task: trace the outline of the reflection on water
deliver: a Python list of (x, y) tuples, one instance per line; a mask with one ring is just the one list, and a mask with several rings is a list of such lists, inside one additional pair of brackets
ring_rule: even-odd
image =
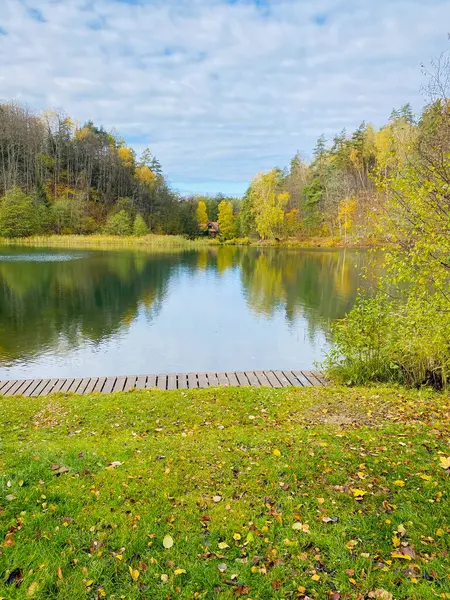
[(0, 378), (128, 374), (147, 372), (202, 371), (291, 368), (306, 368), (322, 358), (326, 349), (330, 321), (343, 316), (353, 305), (361, 281), (359, 271), (365, 260), (365, 254), (352, 251), (291, 250), (240, 248), (230, 246), (167, 254), (149, 254), (136, 252), (56, 251), (0, 249)]

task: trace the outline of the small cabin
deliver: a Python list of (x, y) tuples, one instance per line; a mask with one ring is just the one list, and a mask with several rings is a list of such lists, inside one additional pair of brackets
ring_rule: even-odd
[(212, 222), (212, 221), (207, 223), (207, 227), (208, 235), (211, 237), (216, 237), (220, 232), (220, 228), (218, 222)]

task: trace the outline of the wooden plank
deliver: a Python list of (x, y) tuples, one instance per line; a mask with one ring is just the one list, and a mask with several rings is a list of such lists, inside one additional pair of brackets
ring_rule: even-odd
[(34, 379), (31, 384), (26, 390), (23, 394), (26, 397), (31, 397), (36, 388), (39, 386), (42, 380), (38, 379)]
[(235, 387), (239, 387), (239, 382), (237, 378), (235, 373), (231, 372), (227, 372), (226, 375), (229, 382), (230, 386)]
[(146, 389), (153, 389), (157, 387), (157, 376), (155, 375), (148, 375), (147, 378)]
[(176, 390), (177, 388), (177, 378), (176, 374), (170, 374), (168, 375), (167, 384), (167, 389), (170, 390)]
[(146, 375), (140, 375), (142, 376), (137, 376), (136, 383), (135, 385), (136, 389), (145, 389), (146, 385), (147, 377)]
[(303, 371), (304, 376), (310, 381), (313, 386), (318, 386), (322, 387), (323, 384), (322, 384), (320, 380), (318, 380), (312, 372), (313, 371), (306, 370), (308, 371)]
[(292, 371), (293, 375), (297, 378), (304, 387), (311, 387), (311, 383), (310, 383), (309, 379), (306, 378), (302, 371)]
[(10, 385), (7, 390), (3, 395), (8, 396), (18, 395), (17, 394), (17, 390), (23, 385), (24, 381), (22, 380), (13, 380), (13, 385)]
[(126, 376), (118, 376), (116, 380), (114, 386), (112, 390), (114, 392), (119, 392), (123, 391), (126, 381)]
[(60, 389), (61, 392), (68, 392), (69, 389), (74, 381), (74, 378), (67, 378), (64, 383)]
[(2, 380), (0, 383), (0, 395), (4, 395), (4, 390), (5, 390), (13, 384), (15, 380)]
[(188, 373), (187, 375), (188, 385), (190, 389), (193, 388), (198, 388), (198, 383), (197, 374), (195, 373)]
[(51, 379), (49, 382), (41, 392), (40, 394), (41, 396), (45, 396), (49, 395), (52, 391), (54, 386), (55, 386), (58, 381), (58, 379)]
[(295, 377), (291, 371), (283, 371), (284, 376), (286, 377), (289, 382), (291, 386), (298, 387), (303, 387), (303, 386), (299, 380)]
[(93, 377), (95, 378), (89, 378), (88, 382), (83, 392), (85, 395), (89, 394), (93, 392), (97, 383), (98, 379), (98, 378)]
[(123, 391), (128, 391), (133, 388), (135, 388), (135, 387), (137, 376), (133, 375), (132, 376), (128, 376), (126, 377), (126, 381), (124, 386)]
[(90, 378), (83, 378), (78, 388), (76, 393), (79, 394), (84, 394), (84, 390), (85, 390), (90, 381)]
[(227, 377), (226, 373), (218, 373), (217, 375), (219, 383), (219, 385), (223, 387), (227, 387), (230, 385)]
[(209, 372), (205, 375), (207, 375), (208, 382), (210, 387), (216, 387), (220, 384), (219, 383), (218, 377), (216, 373), (211, 373)]
[(245, 372), (236, 372), (236, 374), (235, 374), (239, 383), (239, 386), (243, 387), (247, 387), (251, 385), (250, 384), (245, 374)]
[(264, 373), (266, 377), (269, 381), (272, 387), (277, 388), (281, 388), (282, 386), (275, 375), (272, 371), (264, 371)]
[(161, 374), (157, 376), (157, 388), (161, 390), (166, 390), (167, 388), (167, 374)]
[(328, 382), (326, 378), (322, 372), (320, 371), (315, 370), (310, 372), (321, 382), (323, 386), (328, 386)]
[(96, 392), (101, 393), (105, 384), (106, 380), (106, 377), (101, 377), (98, 379), (93, 391)]
[(31, 392), (30, 396), (35, 397), (39, 396), (43, 390), (48, 384), (50, 381), (50, 379), (41, 379), (38, 386), (36, 386), (32, 393)]
[(114, 386), (116, 379), (115, 377), (107, 377), (103, 388), (102, 393), (106, 394), (107, 393), (111, 393), (112, 390)]
[(62, 388), (66, 381), (67, 380), (63, 378), (59, 378), (52, 391), (52, 393), (56, 393), (61, 391)]
[(274, 373), (274, 374), (277, 378), (282, 386), (283, 387), (291, 387), (290, 381), (289, 381), (283, 373), (282, 371), (278, 370), (272, 372)]
[(188, 387), (187, 375), (185, 374), (179, 374), (181, 373), (177, 374), (177, 381), (178, 389), (187, 389)]
[(68, 392), (71, 393), (78, 393), (79, 388), (83, 380), (82, 378), (75, 378), (69, 388)]
[(8, 396), (8, 391), (13, 388), (16, 384), (17, 380), (8, 380), (2, 389), (1, 394), (6, 396), (7, 394)]
[(268, 387), (272, 387), (271, 383), (270, 382), (262, 371), (255, 371), (255, 374), (260, 383), (261, 386)]
[(199, 388), (203, 388), (202, 389), (209, 387), (209, 383), (207, 378), (207, 374), (205, 373), (199, 373), (197, 374), (198, 378), (198, 382)]
[(260, 385), (259, 381), (254, 372), (250, 371), (246, 371), (245, 374), (251, 386), (256, 387), (260, 387)]
[(21, 386), (17, 389), (16, 394), (17, 395), (24, 395), (34, 380), (29, 379), (24, 381), (23, 381)]

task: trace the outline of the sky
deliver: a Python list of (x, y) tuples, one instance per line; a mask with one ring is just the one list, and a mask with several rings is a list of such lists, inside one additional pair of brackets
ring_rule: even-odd
[(81, 124), (89, 119), (109, 130), (114, 128), (138, 153), (148, 146), (161, 162), (171, 185), (182, 193), (219, 193), (241, 195), (257, 172), (287, 165), (297, 150), (308, 161), (317, 139), (323, 132), (328, 140), (345, 127), (350, 132), (364, 120), (380, 127), (393, 109), (410, 102), (417, 113), (425, 102), (421, 66), (448, 48), (447, 34), (450, 27), (450, 0), (0, 0), (0, 101), (15, 100), (28, 105), (31, 110), (61, 109)]

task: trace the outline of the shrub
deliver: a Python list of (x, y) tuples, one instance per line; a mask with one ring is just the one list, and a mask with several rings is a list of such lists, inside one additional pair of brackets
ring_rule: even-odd
[(104, 229), (104, 233), (111, 235), (125, 236), (130, 235), (132, 229), (130, 216), (124, 211), (126, 210), (122, 210), (117, 213), (108, 217), (107, 222)]
[(147, 235), (148, 233), (148, 228), (144, 220), (141, 215), (137, 215), (134, 221), (133, 226), (133, 235), (138, 237)]
[(29, 236), (36, 232), (37, 222), (35, 212), (31, 198), (28, 196), (17, 187), (12, 187), (5, 195), (0, 203), (0, 236), (9, 238)]

